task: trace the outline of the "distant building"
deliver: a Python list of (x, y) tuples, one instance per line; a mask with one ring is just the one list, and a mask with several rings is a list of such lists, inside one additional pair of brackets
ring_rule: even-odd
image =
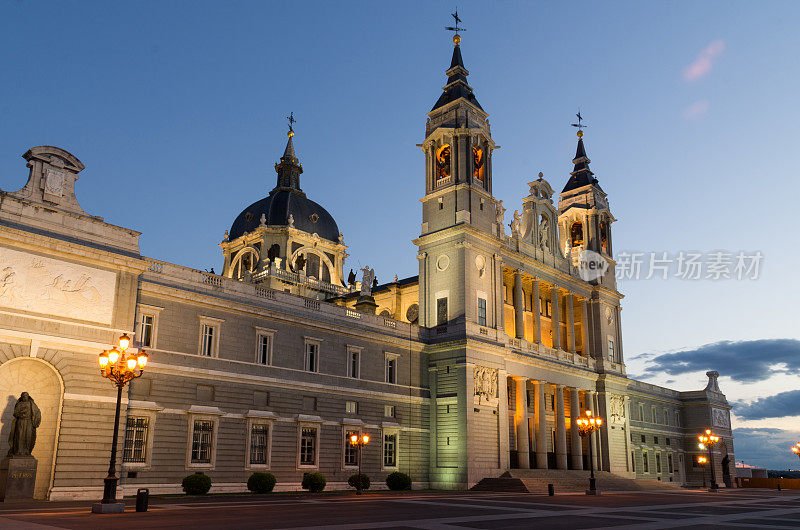
[[(40, 499), (100, 498), (112, 433), (116, 389), (98, 374), (97, 356), (124, 332), (151, 355), (146, 373), (126, 390), (120, 440), (121, 493), (148, 486), (153, 493), (177, 493), (182, 477), (199, 470), (212, 476), (215, 491), (242, 491), (251, 472), (268, 469), (278, 477), (278, 489), (297, 489), (305, 471), (323, 471), (332, 487), (342, 487), (357, 468), (356, 452), (346, 442), (350, 432), (369, 431), (373, 440), (364, 450), (364, 470), (378, 486), (391, 471), (408, 472), (419, 487), (463, 489), (513, 468), (587, 469), (589, 441), (579, 437), (573, 420), (588, 409), (607, 421), (593, 442), (596, 467), (619, 475), (699, 485), (697, 434), (709, 426), (723, 439), (714, 453), (718, 481), (730, 485), (734, 459), (728, 404), (712, 371), (705, 390), (678, 392), (627, 378), (622, 347), (620, 294), (615, 282), (611, 208), (579, 137), (572, 170), (559, 197), (542, 175), (528, 183), (521, 213), (514, 212), (508, 234), (504, 206), (492, 195), (494, 143), (488, 118), (468, 82), (459, 44), (455, 45), (444, 91), (429, 113), (423, 142), (424, 170), (403, 183), (383, 182), (379, 171), (368, 177), (385, 192), (355, 197), (348, 208), (358, 208), (358, 201), (390, 200), (392, 187), (417, 183), (424, 190), (418, 247), (419, 275), (371, 287), (371, 270), (365, 270), (365, 286), (346, 273), (347, 245), (333, 216), (300, 187), (301, 166), (291, 135), (280, 159), (274, 189), (237, 215), (220, 245), (224, 262), (220, 276), (140, 255), (138, 231), (109, 224), (79, 207), (74, 187), (84, 166), (73, 154), (51, 145), (32, 148), (23, 155), (31, 172), (22, 190), (0, 194), (0, 393), (7, 402), (25, 390), (36, 400), (43, 417), (34, 454), (38, 459), (36, 494)], [(161, 215), (123, 199), (128, 184), (118, 184), (120, 200), (108, 208), (138, 208), (143, 215)], [(0, 420), (0, 453), (4, 454), (11, 417), (7, 406)], [(179, 238), (201, 209), (177, 225), (163, 228)], [(605, 273), (586, 276), (586, 256)], [(535, 97), (518, 95), (521, 105), (539, 105)]]
[(735, 465), (736, 478), (768, 478), (768, 471), (764, 468), (759, 468), (754, 466), (748, 465), (743, 462), (737, 462)]

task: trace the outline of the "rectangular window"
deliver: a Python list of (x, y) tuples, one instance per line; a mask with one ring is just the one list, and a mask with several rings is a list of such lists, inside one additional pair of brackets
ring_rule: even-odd
[(656, 446), (659, 442), (659, 438), (654, 436), (653, 442)]
[(668, 409), (664, 408), (662, 411), (663, 415), (662, 416), (663, 423), (664, 425), (668, 425), (669, 420)]
[(392, 468), (397, 466), (397, 433), (392, 433), (384, 435), (383, 453), (384, 457), (383, 464), (385, 468)]
[(446, 325), (448, 321), (448, 298), (444, 297), (437, 299), (437, 326)]
[(360, 352), (356, 350), (348, 350), (348, 377), (355, 378), (359, 378), (360, 366)]
[(632, 451), (631, 454), (631, 463), (632, 469), (631, 467), (632, 472), (636, 473), (636, 463), (635, 452)]
[(647, 452), (643, 452), (643, 472), (645, 473), (649, 473), (649, 461)]
[(485, 298), (478, 298), (478, 324), (482, 326), (487, 326), (487, 303)]
[(358, 452), (357, 446), (350, 443), (350, 437), (353, 435), (357, 435), (360, 433), (357, 431), (345, 431), (344, 450), (344, 467), (353, 467), (358, 466)]
[(643, 404), (640, 403), (638, 406), (639, 417), (639, 421), (644, 421), (644, 409)]
[(128, 417), (126, 427), (125, 438), (123, 452), (123, 462), (136, 463), (145, 463), (148, 437), (149, 417)]
[(300, 452), (300, 465), (309, 466), (316, 466), (316, 452), (317, 432), (317, 428), (313, 427), (304, 427), (301, 429)]
[(608, 341), (608, 360), (613, 362), (615, 361), (614, 350), (614, 342), (611, 338)]
[(268, 448), (269, 426), (266, 424), (254, 424), (251, 426), (250, 441), (250, 465), (267, 465), (268, 461)]
[(358, 408), (358, 403), (355, 401), (346, 401), (345, 405), (346, 413), (349, 414), (357, 414)]
[(142, 347), (153, 347), (153, 342), (154, 330), (155, 316), (152, 314), (141, 314), (140, 323), (140, 343)]
[(661, 459), (661, 455), (659, 451), (658, 453), (655, 454), (656, 460), (656, 473), (662, 473)]
[(213, 422), (209, 420), (194, 420), (193, 429), (191, 463), (211, 463), (211, 457), (213, 430)]
[(318, 367), (319, 345), (320, 344), (308, 342), (306, 343), (305, 360), (305, 370), (311, 372), (318, 372)]
[(680, 426), (680, 415), (679, 411), (675, 411), (675, 426), (681, 427)]
[(641, 435), (641, 443), (645, 443), (646, 442), (646, 438), (645, 435)]
[(215, 355), (216, 337), (216, 327), (208, 324), (202, 324), (201, 341), (201, 355), (211, 357)]
[(393, 405), (385, 405), (385, 410), (384, 415), (387, 417), (395, 417), (395, 406)]
[(668, 453), (668, 464), (669, 472), (672, 473), (674, 468), (673, 465), (673, 457), (672, 453)]
[(270, 334), (258, 333), (257, 356), (256, 362), (260, 364), (267, 365), (271, 365), (272, 337)]
[(385, 376), (386, 382), (394, 384), (396, 383), (397, 369), (397, 360), (396, 356), (392, 355), (387, 355), (386, 358)]
[(651, 405), (651, 415), (650, 422), (653, 423), (657, 423), (656, 411), (656, 407)]
[(667, 446), (671, 445), (671, 443), (670, 438), (666, 438), (666, 442), (665, 440)]

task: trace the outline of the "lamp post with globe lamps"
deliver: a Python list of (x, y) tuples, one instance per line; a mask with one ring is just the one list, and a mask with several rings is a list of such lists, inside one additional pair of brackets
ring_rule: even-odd
[(702, 486), (705, 490), (706, 486), (705, 475), (705, 466), (708, 460), (705, 456), (698, 456), (697, 459), (697, 463), (701, 466), (702, 478), (702, 482), (703, 482)]
[(104, 377), (111, 380), (117, 387), (117, 398), (111, 452), (109, 464), (108, 475), (104, 480), (104, 492), (102, 502), (93, 506), (93, 511), (101, 512), (123, 511), (109, 508), (115, 503), (117, 485), (116, 468), (116, 460), (122, 391), (126, 384), (136, 378), (141, 377), (148, 360), (148, 356), (146, 352), (140, 349), (137, 354), (127, 352), (131, 342), (126, 333), (119, 338), (118, 346), (102, 352), (99, 356), (100, 374)]
[(792, 446), (791, 451), (796, 454), (800, 459), (800, 442), (799, 442)]
[(713, 434), (710, 429), (706, 429), (704, 434), (699, 435), (698, 438), (701, 444), (705, 446), (708, 450), (711, 483), (709, 489), (710, 492), (718, 492), (718, 487), (715, 475), (713, 455), (713, 446), (719, 442), (719, 437)]
[(591, 434), (599, 429), (602, 425), (603, 420), (597, 417), (593, 417), (591, 411), (587, 410), (584, 417), (577, 418), (575, 421), (578, 427), (580, 436), (584, 438), (588, 437), (589, 460), (590, 466), (590, 475), (589, 488), (586, 492), (587, 495), (597, 495), (596, 482), (594, 471)]
[(362, 485), (362, 473), (361, 469), (362, 457), (362, 448), (368, 444), (370, 439), (369, 435), (365, 433), (354, 434), (350, 435), (350, 444), (357, 448), (358, 452), (358, 479), (356, 487), (356, 491), (357, 495), (361, 495)]

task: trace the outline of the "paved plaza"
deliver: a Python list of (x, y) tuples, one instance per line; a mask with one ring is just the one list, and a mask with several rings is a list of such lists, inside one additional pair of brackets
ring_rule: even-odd
[(351, 494), (234, 496), (152, 498), (148, 513), (135, 513), (132, 501), (128, 501), (127, 512), (121, 515), (89, 514), (89, 503), (43, 503), (19, 505), (0, 505), (0, 527), (7, 530), (57, 528), (109, 528), (122, 529), (190, 527), (194, 529), (213, 528), (241, 529), (256, 528), (362, 529), (373, 528), (397, 528), (453, 529), (476, 528), (618, 528), (645, 529), (678, 528), (800, 528), (800, 492), (758, 490), (735, 490), (716, 494), (692, 491), (662, 492), (606, 492), (597, 498), (575, 493), (550, 497), (542, 495), (495, 493), (372, 493), (359, 497)]

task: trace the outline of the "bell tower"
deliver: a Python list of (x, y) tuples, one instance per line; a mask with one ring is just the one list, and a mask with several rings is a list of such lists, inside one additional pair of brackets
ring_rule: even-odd
[(457, 34), (453, 37), (454, 47), (450, 67), (446, 70), (447, 82), (441, 95), (429, 113), (424, 142), (418, 146), (425, 152), (425, 195), (422, 200), (423, 210), (421, 236), (459, 224), (465, 223), (492, 232), (495, 218), (495, 201), (492, 195), (492, 151), (498, 147), (492, 141), (488, 115), (479, 104), (467, 79), (469, 72), (464, 65), (460, 48), (461, 36)]
[(579, 130), (576, 154), (573, 160), (574, 167), (566, 184), (561, 193), (558, 206), (559, 212), (559, 245), (566, 258), (577, 267), (582, 252), (586, 250), (592, 251), (600, 255), (608, 265), (608, 270), (600, 279), (591, 281), (616, 290), (611, 231), (611, 224), (617, 220), (611, 215), (609, 200), (589, 167), (590, 161), (586, 153), (583, 138), (583, 131)]

